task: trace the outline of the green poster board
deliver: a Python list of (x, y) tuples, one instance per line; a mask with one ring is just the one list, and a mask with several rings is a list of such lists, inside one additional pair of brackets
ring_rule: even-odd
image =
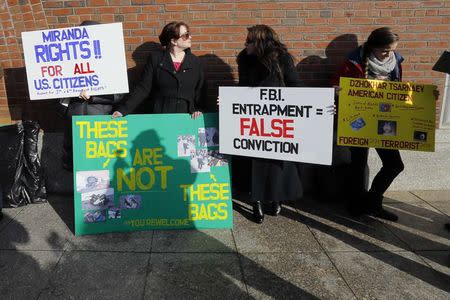
[(110, 232), (162, 229), (215, 228), (232, 228), (232, 209), (230, 175), (228, 160), (218, 153), (218, 114), (206, 114), (194, 120), (187, 114), (159, 114), (157, 115), (130, 115), (123, 118), (112, 119), (108, 116), (73, 116), (75, 231), (76, 235)]

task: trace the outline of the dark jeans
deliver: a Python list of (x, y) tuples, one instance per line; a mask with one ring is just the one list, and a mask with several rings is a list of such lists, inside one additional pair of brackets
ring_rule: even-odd
[[(374, 197), (382, 199), (382, 197), (393, 181), (404, 169), (404, 165), (401, 158), (399, 150), (383, 149), (375, 148), (376, 151), (382, 162), (382, 167), (376, 175), (373, 181), (369, 191)], [(353, 188), (353, 197), (359, 198), (366, 192), (365, 185), (365, 169), (367, 164), (369, 148), (354, 147), (350, 147), (351, 157), (351, 168), (352, 174), (351, 176), (352, 180), (351, 184)]]

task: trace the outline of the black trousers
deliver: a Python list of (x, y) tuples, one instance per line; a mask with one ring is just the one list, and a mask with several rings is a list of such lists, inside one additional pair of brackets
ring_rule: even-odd
[[(382, 167), (376, 175), (370, 187), (369, 192), (376, 198), (382, 199), (383, 195), (397, 176), (403, 171), (404, 167), (399, 150), (384, 149), (376, 148), (375, 149), (382, 162)], [(367, 164), (369, 148), (354, 147), (350, 147), (351, 157), (351, 175), (352, 197), (360, 198), (366, 191), (365, 184), (366, 181), (365, 176), (365, 169)]]
[(67, 117), (64, 122), (63, 141), (63, 150), (62, 155), (63, 153), (62, 159), (64, 164), (68, 166), (72, 166), (73, 162), (73, 153), (72, 146), (73, 148), (72, 139), (72, 124), (71, 117)]

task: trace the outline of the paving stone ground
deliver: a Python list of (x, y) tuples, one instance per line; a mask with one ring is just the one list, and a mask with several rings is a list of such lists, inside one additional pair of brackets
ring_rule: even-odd
[(277, 217), (267, 216), (263, 224), (255, 224), (250, 219), (250, 205), (234, 199), (234, 228), (230, 230), (207, 230), (153, 231), (106, 234), (76, 237), (72, 232), (73, 208), (70, 196), (51, 196), (48, 203), (4, 209), (5, 218), (0, 222), (0, 299), (450, 299), (450, 232), (444, 229), (444, 222), (450, 222), (450, 191), (402, 191), (386, 193), (385, 206), (399, 215), (399, 221), (395, 223), (366, 216), (354, 219), (350, 217), (339, 203), (323, 203), (306, 198), (284, 206), (281, 215)]

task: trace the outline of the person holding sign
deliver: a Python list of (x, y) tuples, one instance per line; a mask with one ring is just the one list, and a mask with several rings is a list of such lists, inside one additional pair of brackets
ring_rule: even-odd
[[(376, 175), (368, 192), (365, 187), (365, 172), (368, 156), (368, 148), (360, 147), (350, 147), (352, 175), (350, 184), (352, 185), (350, 198), (348, 207), (350, 214), (355, 216), (366, 213), (376, 216), (383, 219), (394, 221), (398, 221), (398, 216), (382, 207), (383, 195), (396, 177), (403, 171), (404, 167), (399, 150), (385, 149), (375, 149), (382, 161), (382, 167)], [(395, 51), (397, 47), (399, 39), (398, 35), (386, 26), (372, 31), (367, 40), (364, 44), (351, 53), (332, 81), (333, 86), (338, 86), (340, 77), (362, 78), (393, 81), (402, 81), (402, 67), (403, 57)], [(395, 135), (395, 122), (385, 121), (378, 124), (378, 133), (384, 135)]]
[[(77, 115), (107, 115), (111, 114), (114, 105), (118, 104), (121, 100), (124, 94), (99, 95), (91, 96), (86, 90), (81, 90), (79, 97), (67, 98), (60, 99), (61, 104), (67, 107), (65, 111), (66, 123), (64, 131), (63, 144), (63, 168), (70, 171), (73, 169), (72, 123), (72, 116)], [(96, 21), (86, 20), (79, 25), (82, 26), (97, 25), (101, 23)]]
[(3, 218), (2, 208), (3, 206), (3, 195), (2, 186), (0, 183), (0, 222)]
[[(305, 86), (300, 80), (292, 58), (284, 44), (280, 42), (278, 36), (273, 29), (266, 25), (256, 25), (248, 28), (248, 32), (245, 44), (245, 49), (238, 55), (237, 60), (240, 86), (260, 87), (300, 87)], [(254, 158), (240, 158), (239, 165), (234, 165), (245, 174), (245, 169), (251, 169), (250, 180), (254, 219), (258, 223), (262, 223), (264, 218), (262, 202), (271, 205), (271, 215), (278, 215), (281, 210), (280, 201), (286, 201), (297, 198), (301, 191), (301, 184), (296, 162)]]
[(151, 52), (143, 71), (142, 78), (128, 98), (118, 108), (112, 115), (113, 118), (123, 116), (135, 112), (138, 107), (145, 99), (149, 98), (149, 106), (151, 113), (190, 113), (193, 119), (201, 115), (200, 111), (202, 90), (204, 83), (204, 75), (202, 65), (200, 59), (191, 53), (192, 36), (189, 31), (189, 26), (183, 22), (171, 22), (164, 27), (159, 37), (160, 42), (165, 49)]

